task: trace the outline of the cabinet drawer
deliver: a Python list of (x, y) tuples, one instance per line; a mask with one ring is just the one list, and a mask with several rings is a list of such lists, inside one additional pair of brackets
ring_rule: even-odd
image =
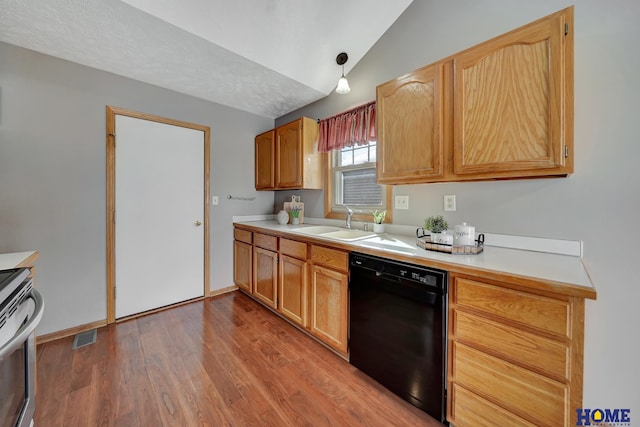
[(565, 411), (564, 397), (569, 392), (564, 385), (528, 370), (471, 348), (455, 341), (452, 346), (453, 358), (451, 380), (479, 394), (498, 405), (520, 416), (534, 417), (537, 425), (546, 426), (558, 426), (565, 425), (569, 418)]
[(286, 255), (303, 260), (306, 260), (307, 256), (307, 244), (303, 242), (300, 242), (283, 238), (280, 238), (280, 250), (281, 254)]
[(348, 252), (328, 248), (320, 246), (312, 245), (311, 248), (311, 254), (310, 259), (314, 264), (321, 265), (344, 271), (348, 271)]
[(452, 315), (451, 326), (453, 338), (463, 341), (473, 347), (479, 348), (513, 361), (542, 373), (562, 382), (568, 381), (568, 347), (564, 344), (545, 337), (496, 322), (490, 321), (456, 309)]
[(453, 297), (453, 302), (458, 305), (475, 309), (542, 330), (571, 338), (569, 319), (570, 313), (570, 304), (566, 301), (540, 296), (457, 277), (455, 281)]
[(252, 232), (245, 230), (235, 228), (234, 231), (234, 239), (243, 242), (250, 244), (252, 244)]
[(471, 426), (484, 427), (506, 426), (515, 427), (535, 427), (536, 425), (515, 415), (456, 384), (453, 383), (451, 395), (451, 410), (449, 420), (459, 427)]
[(254, 245), (259, 247), (273, 251), (277, 251), (278, 245), (278, 238), (276, 237), (259, 233), (255, 233), (254, 238)]
[(511, 413), (500, 407), (482, 398), (476, 394), (462, 387), (457, 384), (453, 384), (451, 391), (451, 412), (449, 421), (460, 427), (468, 426), (489, 427), (501, 426), (520, 427), (535, 427), (536, 425)]

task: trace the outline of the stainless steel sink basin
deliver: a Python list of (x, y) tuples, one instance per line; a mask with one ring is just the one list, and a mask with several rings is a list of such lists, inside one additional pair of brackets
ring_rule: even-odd
[(319, 237), (345, 241), (352, 241), (364, 239), (376, 236), (376, 234), (372, 232), (329, 226), (312, 226), (310, 227), (299, 228), (292, 231), (297, 233), (311, 235)]

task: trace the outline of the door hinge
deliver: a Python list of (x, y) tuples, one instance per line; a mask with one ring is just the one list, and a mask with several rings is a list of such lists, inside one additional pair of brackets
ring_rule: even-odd
[(565, 36), (568, 35), (569, 31), (569, 27), (568, 23), (565, 23), (564, 26), (564, 34)]
[(565, 152), (564, 154), (566, 159), (569, 155), (569, 147), (567, 146), (565, 146)]

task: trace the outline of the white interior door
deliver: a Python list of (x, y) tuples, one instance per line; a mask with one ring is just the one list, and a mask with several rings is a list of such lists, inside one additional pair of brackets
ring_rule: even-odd
[(203, 131), (116, 114), (115, 176), (115, 316), (119, 318), (202, 296), (204, 292), (204, 136)]

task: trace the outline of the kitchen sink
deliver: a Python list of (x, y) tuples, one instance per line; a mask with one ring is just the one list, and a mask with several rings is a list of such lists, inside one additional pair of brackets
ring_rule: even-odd
[(352, 229), (348, 229), (331, 226), (312, 226), (310, 227), (299, 228), (292, 231), (297, 233), (317, 236), (319, 237), (345, 241), (354, 241), (368, 238), (376, 236), (376, 234), (372, 232)]
[(332, 238), (334, 239), (346, 241), (353, 241), (357, 240), (364, 239), (376, 236), (376, 234), (372, 232), (357, 230), (344, 229), (340, 230), (321, 234), (322, 237)]
[(291, 231), (303, 234), (316, 235), (328, 233), (343, 230), (339, 227), (331, 226), (310, 226), (312, 227), (297, 228)]

